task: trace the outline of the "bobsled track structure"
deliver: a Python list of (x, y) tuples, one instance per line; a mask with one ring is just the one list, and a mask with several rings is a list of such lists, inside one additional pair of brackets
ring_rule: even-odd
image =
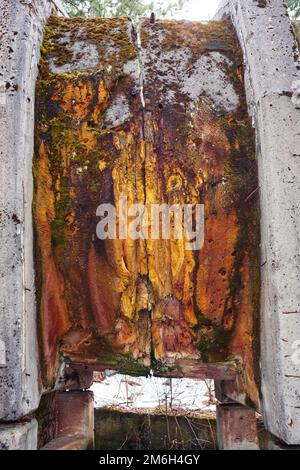
[[(0, 421), (0, 449), (92, 449), (94, 444), (94, 400), (90, 389), (94, 372), (110, 369), (126, 375), (177, 378), (214, 379), (217, 400), (217, 433), (219, 449), (281, 449), (300, 445), (300, 64), (299, 57), (300, 25), (289, 18), (286, 5), (280, 0), (230, 0), (222, 2), (214, 20), (206, 23), (141, 18), (138, 26), (129, 18), (68, 18), (58, 0), (0, 0)], [(100, 239), (96, 234), (100, 204), (116, 208), (116, 224), (121, 227), (120, 207), (126, 197), (127, 203), (149, 208), (153, 205), (205, 205), (204, 243), (199, 250), (187, 250), (183, 240), (172, 236), (169, 240), (144, 236)], [(267, 438), (260, 443), (256, 415), (260, 413)]]

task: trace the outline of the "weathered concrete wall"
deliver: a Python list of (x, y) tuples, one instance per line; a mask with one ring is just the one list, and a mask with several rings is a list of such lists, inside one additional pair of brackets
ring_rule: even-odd
[(266, 426), (269, 431), (289, 444), (300, 444), (300, 367), (298, 350), (300, 337), (300, 209), (300, 134), (299, 130), (300, 112), (298, 108), (299, 78), (299, 51), (295, 40), (286, 8), (281, 0), (232, 0), (224, 2), (216, 18), (230, 15), (243, 49), (248, 100), (249, 107), (256, 131), (259, 172), (259, 187), (261, 207), (261, 226), (262, 240), (261, 249), (262, 265), (261, 270), (262, 282), (261, 305), (261, 341), (262, 409)]
[(168, 450), (215, 449), (217, 444), (216, 427), (216, 420), (210, 417), (184, 416), (175, 413), (166, 416), (162, 414), (126, 412), (107, 409), (95, 409), (95, 450), (112, 450), (116, 449), (129, 450)]
[[(204, 244), (199, 253), (190, 254), (171, 242), (171, 250), (165, 241), (147, 243), (149, 259), (149, 278), (153, 287), (155, 302), (153, 314), (153, 340), (156, 357), (160, 360), (173, 354), (173, 342), (178, 353), (187, 351), (189, 332), (186, 326), (193, 325), (197, 346), (203, 362), (225, 361), (232, 357), (241, 363), (243, 382), (249, 401), (258, 403), (257, 381), (253, 369), (253, 356), (259, 354), (255, 347), (255, 331), (259, 292), (259, 209), (256, 191), (257, 183), (254, 136), (247, 110), (243, 78), (243, 68), (241, 51), (231, 26), (227, 21), (206, 24), (169, 21), (157, 21), (153, 26), (145, 19), (141, 31), (141, 53), (143, 68), (143, 84), (145, 103), (145, 149), (146, 199), (149, 204), (165, 202), (169, 204), (201, 201), (205, 206)], [(184, 322), (175, 312), (176, 303), (172, 299), (173, 291), (184, 314)], [(169, 264), (173, 268), (170, 276)]]
[(32, 166), (34, 123), (35, 84), (39, 59), (39, 50), (43, 35), (44, 25), (55, 5), (49, 0), (18, 0), (12, 1), (0, 0), (0, 30), (1, 34), (0, 49), (0, 156), (1, 160), (0, 171), (0, 301), (0, 420), (16, 420), (34, 410), (38, 406), (39, 398), (38, 375), (38, 352), (36, 332), (35, 297), (33, 258), (32, 199)]

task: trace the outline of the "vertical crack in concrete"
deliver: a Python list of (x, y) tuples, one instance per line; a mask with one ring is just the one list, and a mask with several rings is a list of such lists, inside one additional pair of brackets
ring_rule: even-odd
[[(146, 172), (147, 150), (147, 146), (146, 142), (147, 138), (146, 123), (146, 113), (144, 91), (145, 80), (144, 69), (144, 65), (142, 55), (142, 46), (141, 35), (142, 21), (141, 17), (137, 23), (131, 18), (132, 28), (132, 40), (137, 52), (137, 58), (139, 82), (139, 91), (141, 103), (141, 134), (143, 149), (143, 157), (144, 159), (142, 168), (144, 191), (144, 204), (147, 208), (147, 189)], [(155, 351), (152, 332), (153, 312), (153, 299), (151, 283), (149, 275), (149, 265), (147, 240), (144, 240), (144, 244), (146, 256), (146, 285), (148, 300), (147, 298), (148, 309), (147, 313), (150, 327), (150, 368), (151, 366), (150, 374), (153, 374), (152, 368), (155, 362)], [(149, 231), (149, 227), (147, 224), (147, 228)]]

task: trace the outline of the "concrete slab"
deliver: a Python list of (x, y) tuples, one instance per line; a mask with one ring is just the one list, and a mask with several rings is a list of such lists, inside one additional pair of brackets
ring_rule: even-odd
[(0, 161), (0, 289), (1, 293), (0, 300), (0, 420), (16, 420), (37, 408), (40, 397), (38, 383), (38, 353), (36, 333), (35, 296), (33, 256), (32, 206), (32, 165), (34, 130), (34, 117), (35, 85), (38, 68), (39, 52), (46, 20), (55, 7), (51, 0), (12, 1), (0, 0), (0, 29), (1, 33), (0, 52)]

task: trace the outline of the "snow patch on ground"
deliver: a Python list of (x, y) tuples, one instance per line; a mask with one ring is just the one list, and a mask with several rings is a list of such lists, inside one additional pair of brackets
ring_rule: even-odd
[(95, 382), (91, 389), (94, 393), (96, 408), (105, 407), (124, 408), (129, 410), (140, 409), (154, 409), (164, 411), (172, 409), (179, 410), (211, 412), (215, 412), (215, 402), (213, 386), (213, 381), (209, 380), (205, 381), (190, 379), (170, 379), (154, 377), (131, 377), (119, 374), (116, 374), (109, 377), (105, 377), (101, 383)]

